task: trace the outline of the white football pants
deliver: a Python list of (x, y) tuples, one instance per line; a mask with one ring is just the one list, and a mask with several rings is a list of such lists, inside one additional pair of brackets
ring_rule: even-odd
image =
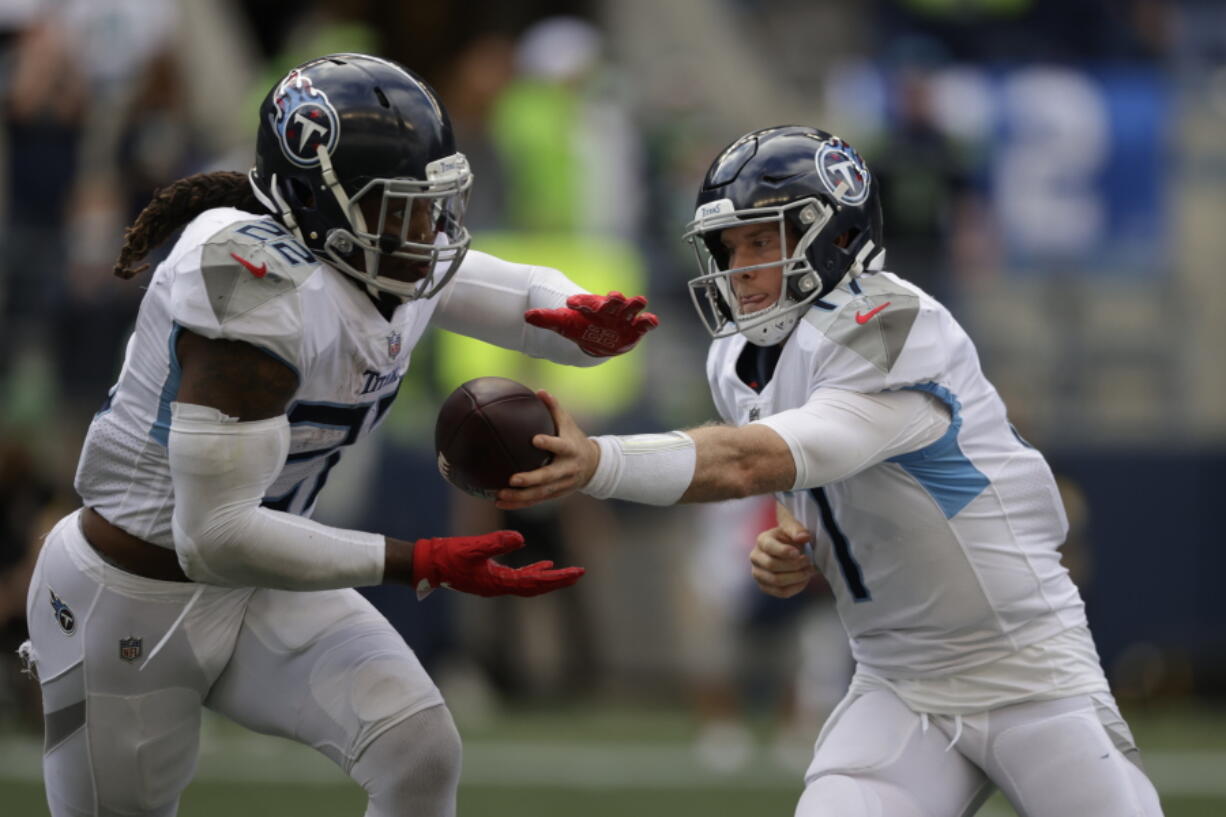
[[(29, 590), (27, 612), (33, 663), (42, 689), (45, 715), (44, 775), (52, 817), (170, 817), (195, 771), (203, 705), (256, 731), (288, 738), (313, 746), (360, 782), (370, 794), (369, 817), (453, 814), (459, 771), (459, 740), (438, 691), (410, 649), (382, 615), (354, 590), (307, 592), (228, 588), (141, 578), (107, 565), (85, 541), (75, 512), (61, 521), (46, 538)], [(400, 796), (401, 805), (389, 804), (380, 792), (405, 792), (415, 770), (404, 766), (415, 757), (431, 779), (423, 782), (432, 807)], [(157, 655), (152, 652), (169, 632)]]
[(1156, 790), (1138, 765), (1137, 750), (1111, 696), (1085, 696), (1020, 704), (960, 717), (918, 715), (887, 689), (848, 694), (823, 727), (795, 814), (799, 817), (970, 817), (996, 788), (1000, 788), (1021, 817), (1162, 817)]

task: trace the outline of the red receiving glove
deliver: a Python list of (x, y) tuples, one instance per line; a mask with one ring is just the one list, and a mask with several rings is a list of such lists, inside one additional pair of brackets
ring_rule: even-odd
[(565, 308), (549, 309), (532, 309), (525, 312), (524, 317), (529, 324), (556, 332), (573, 341), (587, 354), (598, 357), (614, 356), (627, 352), (635, 346), (642, 336), (659, 324), (658, 316), (643, 311), (648, 301), (642, 295), (627, 299), (621, 292), (613, 291), (605, 296), (590, 294), (575, 294), (567, 299)]
[(519, 568), (513, 568), (495, 562), (492, 556), (516, 550), (524, 546), (523, 536), (519, 532), (503, 530), (477, 536), (422, 539), (414, 542), (413, 559), (413, 580), (420, 598), (429, 590), (440, 586), (485, 597), (503, 595), (534, 596), (572, 585), (585, 573), (584, 567), (553, 568), (553, 561), (541, 561)]

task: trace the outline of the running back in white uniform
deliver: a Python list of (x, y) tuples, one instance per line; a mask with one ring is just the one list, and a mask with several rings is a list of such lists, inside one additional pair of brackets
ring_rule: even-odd
[[(430, 803), (404, 799), (403, 791), (371, 789), (371, 814), (429, 813), (453, 800), (459, 743), (439, 692), (414, 655), (384, 617), (353, 589), (304, 592), (160, 581), (131, 575), (106, 563), (85, 540), (74, 512), (49, 534), (29, 591), (27, 613), (32, 640), (28, 658), (42, 681), (47, 719), (46, 781), (53, 815), (126, 814), (170, 817), (194, 771), (202, 704), (253, 729), (311, 744), (360, 781), (387, 780), (386, 757), (416, 758), (396, 777), (411, 778)], [(525, 309), (562, 307), (569, 295), (584, 291), (555, 270), (519, 265), (471, 251), (442, 296), (405, 302), (386, 320), (360, 286), (321, 264), (273, 219), (230, 208), (207, 210), (186, 227), (168, 257), (152, 275), (119, 379), (89, 429), (75, 481), (83, 503), (123, 530), (160, 547), (175, 549), (171, 523), (175, 503), (168, 454), (172, 404), (180, 385), (174, 342), (182, 331), (255, 345), (299, 373), (298, 389), (287, 408), (292, 435), (285, 465), (266, 493), (264, 506), (309, 517), (320, 489), (345, 448), (372, 431), (385, 415), (409, 366), (411, 351), (437, 311), (436, 324), (559, 362), (590, 366), (598, 361), (558, 334), (523, 323)], [(421, 790), (423, 766), (438, 772)], [(385, 746), (375, 754), (366, 750), (381, 737)]]
[(44, 542), (26, 600), (30, 639), (20, 649), (44, 694), (44, 780), (53, 817), (172, 817), (194, 770), (203, 705), (255, 730), (310, 744), (335, 762), (367, 791), (366, 817), (453, 817), (460, 766), (459, 736), (439, 693), (402, 637), (353, 587), (392, 582), (487, 595), (534, 595), (574, 584), (584, 571), (543, 562), (512, 569), (493, 557), (525, 544), (517, 533), (405, 539), (323, 525), (308, 519), (326, 479), (347, 446), (371, 432), (386, 414), (428, 323), (560, 364), (589, 365), (628, 351), (658, 322), (642, 298), (587, 293), (556, 270), (506, 262), (468, 249), (472, 239), (463, 222), (473, 178), (441, 101), (426, 83), (403, 66), (372, 55), (341, 53), (311, 59), (291, 69), (270, 88), (259, 108), (254, 164), (247, 173), (216, 171), (180, 179), (157, 191), (125, 235), (114, 272), (126, 280), (142, 272), (141, 260), (181, 229), (183, 233), (148, 285), (120, 377), (88, 432), (75, 484), (87, 508), (61, 519)]
[(209, 338), (243, 341), (263, 349), (299, 373), (299, 389), (286, 412), (292, 426), (290, 451), (284, 469), (269, 490), (265, 505), (307, 516), (344, 446), (352, 445), (380, 422), (396, 393), (415, 346), (439, 301), (435, 299), (412, 301), (398, 308), (390, 321), (383, 319), (367, 296), (344, 277), (326, 271), (310, 252), (273, 219), (231, 209), (208, 210), (187, 227), (169, 258), (155, 271), (142, 304), (120, 378), (89, 430), (75, 485), (84, 502), (117, 526), (149, 542), (173, 549), (171, 526), (173, 499), (166, 447), (179, 374), (174, 343), (184, 329)]
[[(323, 267), (304, 246), (272, 219), (229, 208), (206, 211), (191, 223), (150, 280), (119, 379), (89, 429), (77, 473), (76, 488), (83, 501), (115, 525), (144, 540), (173, 550), (171, 523), (174, 502), (167, 453), (172, 401), (178, 389), (179, 372), (174, 349), (178, 334), (185, 329), (208, 338), (242, 341), (263, 349), (298, 373), (299, 388), (286, 411), (291, 427), (290, 447), (284, 468), (268, 490), (264, 506), (309, 517), (329, 473), (347, 448), (369, 433), (382, 421), (410, 364), (412, 351), (437, 310), (439, 325), (535, 356), (575, 365), (593, 365), (599, 361), (553, 333), (522, 324), (522, 310), (563, 306), (567, 296), (584, 291), (554, 270), (509, 263), (472, 250), (442, 296), (405, 302), (386, 320), (362, 290), (345, 277)], [(519, 325), (511, 329), (500, 325), (496, 311), (515, 315)]]

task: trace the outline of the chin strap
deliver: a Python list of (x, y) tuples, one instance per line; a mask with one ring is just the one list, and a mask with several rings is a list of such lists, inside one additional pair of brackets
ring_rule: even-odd
[[(360, 208), (353, 208), (351, 201), (340, 183), (326, 147), (322, 143), (317, 145), (316, 152), (321, 168), (321, 176), (325, 184), (338, 203), (342, 213), (357, 235), (369, 232)], [(378, 298), (381, 290), (373, 284), (380, 263), (378, 253), (362, 246), (364, 266), (368, 279), (364, 281), (367, 292), (374, 298)]]
[(867, 272), (876, 272), (884, 269), (885, 255), (885, 249), (876, 245), (869, 241), (861, 249), (857, 254), (849, 270), (849, 275), (856, 277)]
[[(351, 202), (340, 183), (331, 161), (330, 155), (322, 143), (317, 146), (316, 154), (319, 160), (321, 169), (321, 176), (325, 184), (340, 206), (342, 213), (354, 228), (364, 233), (366, 229), (363, 217), (359, 209), (351, 212)], [(353, 224), (353, 218), (357, 219), (358, 224)]]

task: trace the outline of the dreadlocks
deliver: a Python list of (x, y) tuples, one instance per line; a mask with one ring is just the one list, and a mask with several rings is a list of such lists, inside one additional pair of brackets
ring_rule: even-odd
[(114, 268), (114, 274), (123, 279), (129, 279), (147, 269), (148, 263), (133, 267), (138, 262), (196, 216), (208, 209), (227, 206), (259, 213), (266, 211), (255, 197), (245, 174), (231, 171), (219, 171), (189, 176), (157, 190), (151, 201), (142, 211), (132, 225), (125, 230), (124, 241)]

